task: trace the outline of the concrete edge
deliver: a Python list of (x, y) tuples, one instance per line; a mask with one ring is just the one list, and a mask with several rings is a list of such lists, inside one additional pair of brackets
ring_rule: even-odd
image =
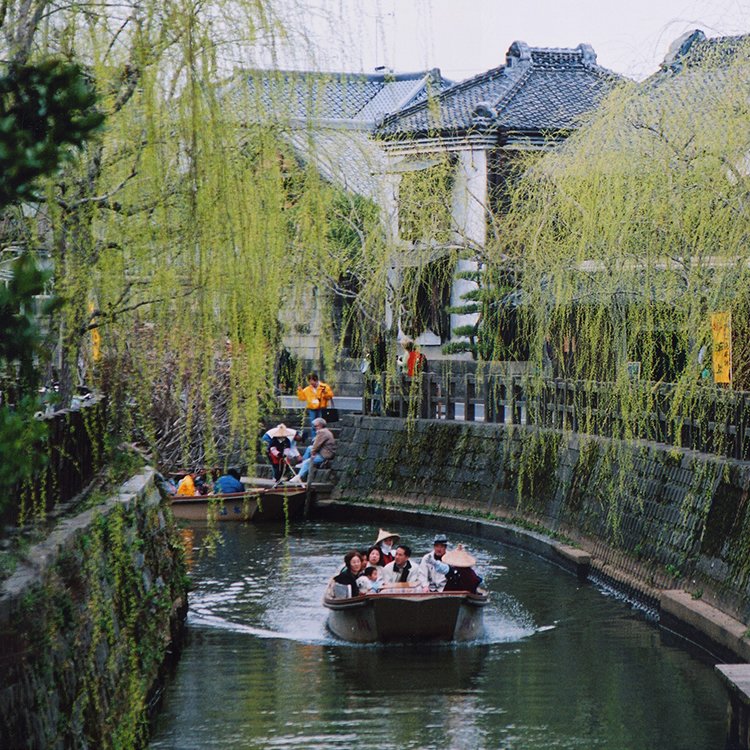
[(722, 649), (736, 655), (744, 662), (750, 661), (750, 641), (746, 636), (748, 629), (746, 625), (699, 599), (694, 599), (690, 593), (682, 590), (661, 590), (659, 599), (660, 609), (667, 624), (671, 621), (702, 634)]
[(44, 539), (30, 548), (11, 576), (0, 584), (0, 623), (7, 622), (13, 615), (17, 601), (31, 583), (43, 577), (51, 565), (58, 559), (60, 551), (66, 548), (81, 530), (88, 527), (96, 515), (106, 514), (120, 502), (128, 508), (131, 502), (145, 499), (153, 482), (155, 470), (147, 466), (142, 472), (132, 477), (115, 489), (107, 500), (100, 505), (82, 511), (76, 515), (60, 520)]
[(734, 659), (750, 663), (750, 640), (745, 636), (749, 629), (746, 625), (705, 602), (692, 597), (690, 593), (680, 590), (661, 590), (653, 588), (631, 575), (596, 560), (589, 552), (558, 541), (542, 533), (497, 520), (477, 519), (450, 514), (426, 512), (420, 509), (363, 503), (334, 499), (316, 506), (315, 516), (330, 520), (351, 520), (354, 509), (359, 517), (368, 514), (382, 522), (405, 523), (419, 527), (439, 528), (447, 533), (462, 533), (514, 546), (534, 554), (584, 579), (589, 579), (592, 572), (596, 572), (618, 589), (644, 603), (659, 606), (659, 624), (672, 630), (680, 636), (692, 638), (712, 652), (718, 651), (729, 661)]

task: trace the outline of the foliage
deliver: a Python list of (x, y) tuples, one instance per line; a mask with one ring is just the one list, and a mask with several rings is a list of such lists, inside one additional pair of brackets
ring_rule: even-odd
[(37, 199), (38, 178), (56, 171), (61, 162), (73, 158), (73, 149), (81, 146), (102, 125), (104, 116), (96, 107), (96, 93), (84, 76), (80, 66), (49, 57), (34, 64), (11, 64), (0, 80), (0, 172), (0, 207), (23, 200)]
[[(72, 148), (81, 146), (102, 124), (102, 115), (95, 109), (96, 95), (85, 79), (80, 68), (56, 59), (44, 59), (35, 64), (11, 64), (0, 80), (0, 208), (36, 197), (39, 177), (55, 172), (61, 163), (71, 158)], [(45, 425), (32, 418), (37, 408), (38, 361), (42, 339), (39, 325), (41, 319), (53, 312), (60, 302), (53, 297), (40, 304), (35, 303), (44, 290), (49, 274), (41, 271), (30, 254), (22, 253), (13, 264), (9, 283), (0, 287), (0, 373), (3, 379), (3, 397), (0, 403), (0, 463), (4, 467), (0, 482), (0, 512), (14, 501), (13, 491), (24, 481), (29, 479), (34, 468), (33, 458), (45, 433)]]

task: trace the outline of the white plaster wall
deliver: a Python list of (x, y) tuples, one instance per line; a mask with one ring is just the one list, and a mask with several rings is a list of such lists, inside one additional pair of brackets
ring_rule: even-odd
[[(452, 198), (453, 202), (452, 209), (456, 243), (466, 247), (478, 246), (483, 248), (486, 238), (487, 174), (487, 152), (484, 148), (472, 147), (459, 152)], [(465, 279), (455, 278), (451, 293), (451, 306), (457, 306), (466, 303), (462, 295), (478, 286), (475, 282)], [(450, 314), (450, 331), (459, 326), (475, 324), (479, 315)], [(477, 270), (478, 264), (475, 260), (459, 259), (457, 271)], [(462, 336), (454, 339), (461, 340)]]

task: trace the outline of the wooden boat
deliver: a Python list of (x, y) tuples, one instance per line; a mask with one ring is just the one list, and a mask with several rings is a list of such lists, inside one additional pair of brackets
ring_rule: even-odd
[(360, 643), (424, 641), (469, 641), (479, 639), (484, 634), (483, 609), (490, 599), (486, 591), (473, 594), (466, 591), (426, 592), (404, 584), (397, 584), (380, 593), (372, 593), (353, 598), (349, 596), (349, 587), (330, 582), (322, 603), (329, 609), (328, 627), (333, 634), (343, 640)]
[(176, 518), (188, 520), (246, 521), (257, 522), (293, 520), (302, 516), (304, 509), (306, 493), (305, 487), (255, 487), (241, 493), (228, 493), (216, 495), (173, 496), (171, 500), (172, 510)]

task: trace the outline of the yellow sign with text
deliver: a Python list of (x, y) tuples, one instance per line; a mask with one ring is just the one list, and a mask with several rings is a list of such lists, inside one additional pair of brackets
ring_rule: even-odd
[(731, 384), (731, 369), (732, 365), (731, 348), (731, 312), (718, 312), (711, 314), (711, 326), (713, 346), (713, 368), (714, 382), (718, 384)]

